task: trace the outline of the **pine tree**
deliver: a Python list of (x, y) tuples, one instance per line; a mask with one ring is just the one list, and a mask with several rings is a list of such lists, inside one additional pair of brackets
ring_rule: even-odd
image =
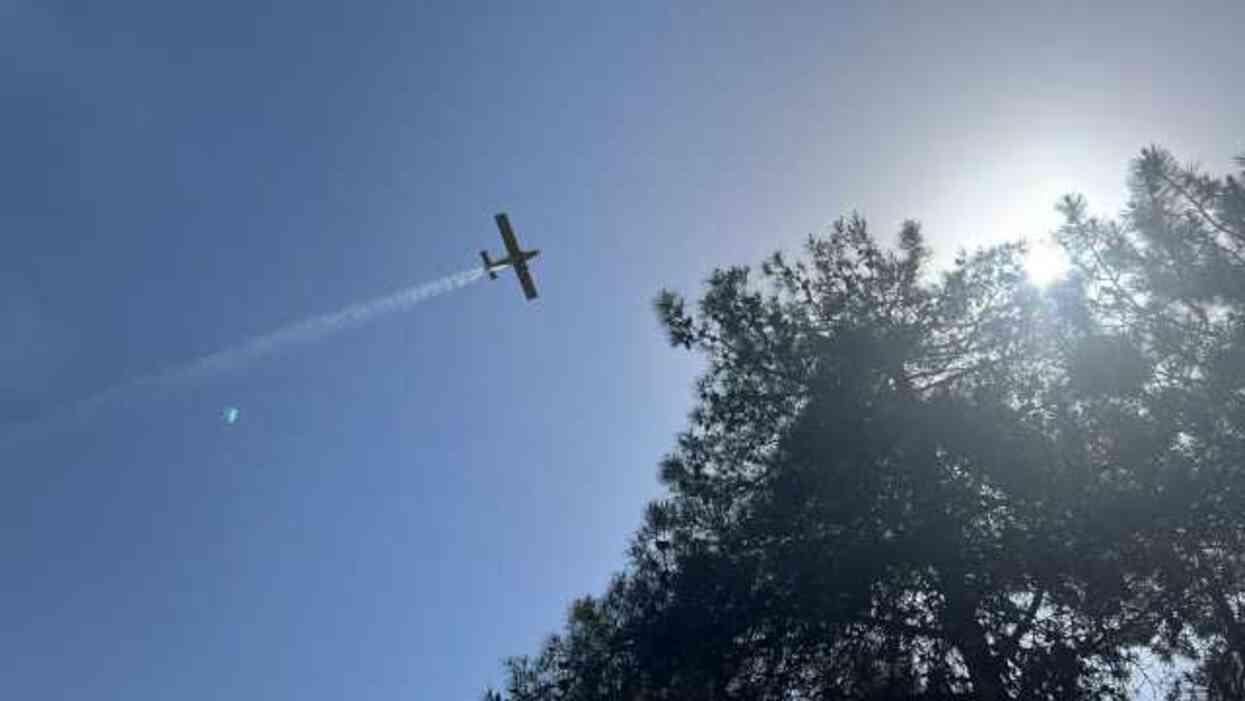
[(1241, 542), (1245, 513), (1245, 198), (1238, 178), (1211, 179), (1150, 148), (1133, 164), (1131, 204), (1120, 222), (1089, 218), (1083, 199), (1064, 199), (1060, 239), (1073, 262), (1073, 275), (1046, 291), (1035, 288), (1024, 276), (1022, 245), (1006, 244), (958, 257), (951, 271), (935, 276), (917, 223), (905, 223), (893, 251), (881, 247), (858, 215), (839, 221), (827, 236), (808, 240), (805, 259), (790, 262), (777, 253), (760, 267), (760, 283), (743, 267), (715, 271), (694, 313), (680, 295), (663, 291), (655, 305), (673, 344), (702, 354), (706, 361), (687, 428), (660, 469), (668, 495), (650, 505), (629, 551), (628, 565), (603, 595), (575, 602), (565, 630), (533, 657), (509, 660), (507, 699), (1030, 699), (1125, 698), (1139, 649), (1199, 661), (1177, 692), (1241, 698), (1245, 603)]

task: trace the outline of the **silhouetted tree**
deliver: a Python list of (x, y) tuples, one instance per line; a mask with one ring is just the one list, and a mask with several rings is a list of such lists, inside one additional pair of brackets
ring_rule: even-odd
[(1066, 198), (1060, 235), (1075, 273), (1045, 293), (1027, 283), (1021, 246), (1010, 244), (959, 257), (950, 271), (933, 280), (918, 225), (906, 222), (893, 252), (880, 248), (859, 216), (839, 221), (827, 237), (809, 239), (806, 259), (792, 263), (776, 254), (760, 267), (767, 284), (758, 289), (746, 267), (715, 271), (694, 314), (675, 293), (662, 292), (656, 306), (673, 344), (700, 352), (707, 360), (687, 429), (660, 468), (669, 495), (651, 504), (629, 551), (629, 565), (602, 596), (575, 602), (563, 633), (550, 639), (537, 656), (508, 660), (508, 699), (1032, 699), (1123, 698), (1137, 650), (1200, 660), (1181, 690), (1238, 698), (1245, 639), (1242, 552), (1245, 428), (1245, 204), (1238, 179), (1214, 180), (1175, 165), (1164, 152), (1149, 148), (1134, 165), (1130, 208), (1119, 223), (1088, 218), (1083, 200)]
[(1136, 538), (1144, 546), (1166, 622), (1155, 648), (1161, 655), (1180, 654), (1202, 661), (1184, 687), (1193, 698), (1245, 698), (1245, 194), (1240, 175), (1216, 179), (1177, 163), (1166, 151), (1151, 147), (1135, 162), (1130, 182), (1131, 200), (1121, 221), (1101, 221), (1086, 216), (1084, 201), (1070, 197), (1061, 205), (1067, 221), (1059, 236), (1074, 259), (1097, 339), (1109, 335), (1125, 344), (1147, 369), (1125, 411), (1160, 426), (1173, 437), (1167, 451), (1132, 458), (1127, 464), (1136, 494)]

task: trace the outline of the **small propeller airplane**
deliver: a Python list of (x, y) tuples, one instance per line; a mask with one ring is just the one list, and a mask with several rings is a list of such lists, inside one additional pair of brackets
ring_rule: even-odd
[(534, 300), (538, 295), (528, 267), (527, 261), (539, 255), (540, 251), (536, 249), (525, 251), (520, 248), (516, 238), (505, 213), (501, 213), (494, 216), (507, 252), (507, 258), (495, 261), (490, 259), (487, 251), (482, 250), (480, 253), (484, 263), (484, 269), (489, 275), (491, 279), (497, 279), (497, 272), (507, 267), (513, 267), (527, 299)]

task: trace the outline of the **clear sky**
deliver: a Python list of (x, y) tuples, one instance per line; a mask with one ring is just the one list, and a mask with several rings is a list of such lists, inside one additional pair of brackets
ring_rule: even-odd
[(502, 656), (534, 651), (574, 596), (602, 590), (656, 486), (656, 467), (688, 412), (695, 360), (666, 347), (649, 304), (662, 285), (693, 293), (711, 269), (794, 247), (839, 215), (858, 208), (889, 238), (904, 217), (920, 218), (938, 251), (1049, 230), (1056, 195), (1084, 191), (1098, 212), (1120, 207), (1126, 160), (1152, 141), (1219, 171), (1245, 147), (1244, 3), (953, 3), (640, 3), (206, 2), (0, 0), (0, 423), (48, 414), (80, 399), (298, 321), (473, 266), (480, 248), (501, 249), (492, 214), (507, 210), (523, 242), (545, 250), (532, 267), (543, 297), (527, 304), (512, 277), (481, 282), (398, 315), (160, 397), (142, 393), (37, 441), (0, 443), (0, 697), (20, 699), (357, 699), (471, 699), (499, 676)]

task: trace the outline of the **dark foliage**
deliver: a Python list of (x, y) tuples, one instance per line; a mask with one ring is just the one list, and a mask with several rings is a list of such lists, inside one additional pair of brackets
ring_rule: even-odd
[(695, 312), (677, 294), (662, 292), (655, 305), (673, 344), (703, 354), (707, 362), (687, 429), (660, 468), (668, 496), (650, 505), (629, 552), (629, 564), (603, 595), (574, 602), (565, 629), (534, 656), (508, 660), (507, 690), (495, 700), (648, 699), (1126, 699), (1139, 656), (1192, 660), (1172, 695), (1245, 699), (1245, 289), (1245, 192), (1238, 177), (1215, 179), (1178, 165), (1161, 149), (1146, 149), (1132, 167), (1130, 207), (1118, 222), (1088, 218), (1083, 200), (1067, 197), (1059, 238), (1073, 262), (1073, 274), (1048, 290), (1035, 289), (1023, 276), (1023, 249), (1010, 243), (961, 257), (934, 280), (918, 225), (904, 224), (895, 250), (881, 248), (859, 216), (841, 220), (826, 237), (809, 239), (806, 259), (790, 262), (777, 253), (760, 267), (760, 286), (746, 267), (715, 271)]

